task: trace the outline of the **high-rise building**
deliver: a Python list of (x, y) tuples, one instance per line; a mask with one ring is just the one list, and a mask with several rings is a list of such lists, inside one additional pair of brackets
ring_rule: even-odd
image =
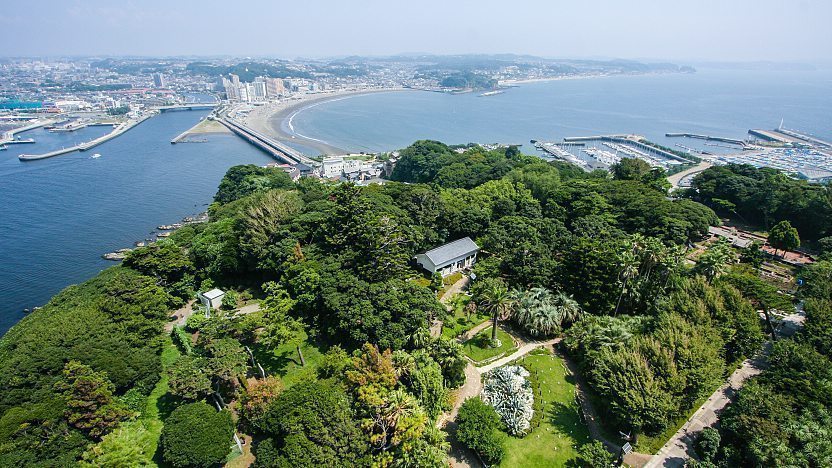
[(250, 84), (252, 90), (251, 101), (262, 102), (267, 100), (267, 92), (266, 83), (263, 81), (256, 81)]
[(239, 87), (240, 85), (240, 81), (239, 76), (234, 74), (230, 74), (230, 77), (231, 81), (235, 87)]
[(154, 82), (154, 86), (157, 88), (162, 88), (166, 87), (166, 82), (165, 77), (163, 74), (159, 73), (153, 73), (152, 76)]
[(230, 80), (223, 78), (222, 80), (224, 89), (228, 100), (231, 101), (236, 101), (240, 99), (239, 87), (234, 85)]
[(282, 79), (276, 78), (265, 78), (266, 88), (267, 97), (271, 99), (276, 98), (287, 93)]

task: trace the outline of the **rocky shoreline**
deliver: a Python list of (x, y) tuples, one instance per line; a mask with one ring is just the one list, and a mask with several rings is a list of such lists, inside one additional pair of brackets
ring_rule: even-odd
[(188, 216), (184, 218), (179, 222), (171, 224), (166, 224), (157, 226), (157, 231), (151, 232), (149, 237), (142, 241), (138, 241), (134, 243), (135, 248), (123, 248), (100, 255), (103, 259), (113, 261), (121, 261), (131, 252), (136, 248), (147, 246), (161, 239), (167, 238), (176, 230), (182, 227), (189, 225), (204, 223), (208, 221), (208, 216), (207, 211), (192, 216)]

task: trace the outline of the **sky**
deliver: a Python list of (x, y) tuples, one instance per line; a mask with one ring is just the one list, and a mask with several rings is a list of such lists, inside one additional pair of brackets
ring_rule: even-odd
[(657, 59), (680, 61), (780, 61), (818, 63), (832, 61), (832, 0), (407, 0), (314, 0), (310, 1), (252, 0), (52, 0), (24, 1), (10, 0), (0, 7), (0, 56), (129, 55), (158, 56), (201, 55), (264, 56), (285, 58), (410, 53), (458, 54), (463, 53), (513, 53), (565, 58), (604, 58)]

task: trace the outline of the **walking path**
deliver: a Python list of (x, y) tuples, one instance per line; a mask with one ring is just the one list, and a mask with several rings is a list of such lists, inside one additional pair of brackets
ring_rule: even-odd
[[(754, 358), (745, 360), (741, 367), (730, 376), (727, 382), (713, 393), (708, 399), (659, 451), (645, 466), (645, 468), (670, 467), (684, 467), (687, 459), (694, 456), (693, 444), (702, 429), (715, 426), (718, 422), (718, 415), (735, 397), (748, 378), (758, 375), (767, 367), (767, 357), (772, 345), (770, 341), (766, 343), (761, 353)], [(778, 337), (787, 337), (792, 335), (801, 328), (805, 317), (801, 311), (783, 318), (778, 331)]]
[(448, 300), (461, 292), (467, 287), (470, 282), (470, 277), (464, 275), (450, 287), (445, 292), (441, 297), (440, 300), (443, 304), (446, 304)]
[(552, 346), (561, 341), (562, 338), (556, 338), (544, 341), (534, 341), (523, 344), (517, 351), (510, 355), (497, 360), (481, 367), (477, 367), (476, 370), (481, 374), (483, 374), (514, 361), (524, 356), (535, 349), (546, 346)]
[(193, 314), (194, 311), (192, 307), (196, 300), (191, 300), (185, 305), (170, 315), (171, 321), (165, 324), (164, 329), (167, 335), (171, 332), (175, 326), (183, 326), (186, 322), (188, 317)]

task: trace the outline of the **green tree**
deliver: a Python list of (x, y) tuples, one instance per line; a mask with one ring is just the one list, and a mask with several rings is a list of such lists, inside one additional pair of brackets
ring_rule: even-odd
[(771, 245), (775, 247), (775, 253), (777, 253), (777, 249), (783, 250), (785, 256), (785, 252), (789, 250), (794, 250), (800, 246), (800, 238), (797, 229), (793, 227), (789, 221), (784, 220), (777, 223), (769, 232), (768, 240)]
[(721, 438), (719, 433), (717, 430), (710, 427), (706, 427), (701, 432), (696, 440), (695, 449), (700, 458), (705, 461), (714, 461), (716, 457), (720, 444)]
[(342, 467), (366, 464), (366, 458), (369, 451), (367, 440), (356, 422), (348, 399), (341, 387), (327, 381), (309, 381), (299, 383), (285, 390), (269, 407), (261, 427), (279, 443), (260, 444), (256, 453), (259, 463), (265, 462), (265, 451), (269, 452), (270, 463), (263, 463), (263, 466), (286, 466), (309, 467), (321, 466)]
[(263, 303), (263, 316), (264, 326), (258, 337), (259, 342), (274, 350), (286, 343), (294, 343), (301, 365), (305, 367), (305, 360), (301, 348), (302, 342), (303, 322), (289, 315), (290, 311), (295, 307), (296, 302), (290, 298), (287, 292), (276, 283), (270, 282), (263, 285), (263, 289), (267, 295)]
[(66, 404), (66, 419), (73, 426), (88, 434), (92, 439), (99, 439), (119, 424), (123, 420), (130, 416), (130, 412), (114, 396), (114, 387), (104, 372), (96, 372), (92, 368), (77, 361), (70, 361), (65, 365), (61, 380), (55, 384), (56, 390), (63, 393)]
[(498, 463), (504, 457), (506, 436), (500, 430), (502, 423), (500, 417), (493, 407), (484, 403), (479, 397), (468, 398), (461, 406), (456, 418), (457, 426), (456, 438), (462, 443), (479, 454), (487, 463)]
[(175, 467), (210, 467), (223, 461), (230, 451), (233, 443), (234, 426), (230, 412), (224, 411), (218, 412), (204, 402), (197, 402), (183, 405), (175, 409), (165, 421), (161, 437), (162, 453), (165, 461)]
[(187, 400), (199, 400), (211, 393), (211, 381), (209, 373), (209, 366), (207, 360), (199, 356), (181, 355), (174, 363), (171, 367), (167, 369), (169, 389), (172, 394)]
[(607, 450), (602, 442), (596, 440), (582, 445), (578, 448), (578, 457), (582, 466), (586, 468), (609, 468), (615, 464), (615, 456)]
[(236, 388), (237, 376), (244, 373), (247, 369), (248, 365), (249, 357), (240, 342), (232, 338), (220, 338), (211, 340), (205, 347), (207, 354), (207, 368), (211, 375), (216, 378), (221, 382), (229, 383)]
[(149, 452), (148, 448), (156, 446), (152, 435), (143, 425), (141, 421), (133, 421), (128, 423), (124, 423), (112, 432), (103, 437), (99, 443), (89, 447), (84, 453), (79, 465), (85, 468), (110, 467), (140, 468), (157, 466), (153, 461), (154, 454)]
[(718, 277), (727, 271), (729, 264), (736, 260), (736, 255), (728, 241), (724, 239), (723, 238), (711, 245), (709, 249), (697, 258), (697, 264), (694, 270), (705, 276), (708, 280), (712, 280)]

